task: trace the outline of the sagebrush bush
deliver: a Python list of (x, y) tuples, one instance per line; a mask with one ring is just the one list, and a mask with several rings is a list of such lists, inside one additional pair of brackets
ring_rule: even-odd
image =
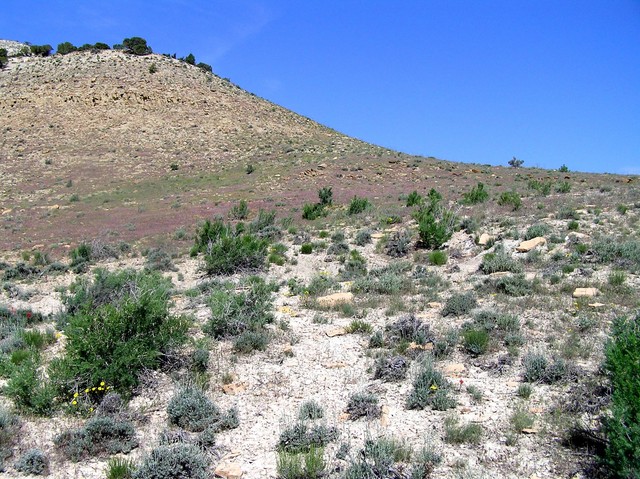
[(357, 250), (352, 250), (345, 260), (343, 268), (340, 271), (340, 279), (343, 281), (347, 281), (352, 280), (358, 277), (361, 277), (367, 274), (366, 258), (360, 254)]
[(20, 422), (18, 416), (14, 414), (4, 406), (0, 404), (0, 465), (4, 459), (5, 459), (11, 455), (11, 449), (18, 439), (18, 433), (20, 426)]
[(523, 272), (523, 266), (520, 262), (513, 258), (505, 252), (500, 251), (495, 253), (488, 253), (483, 257), (480, 269), (483, 273), (488, 274), (499, 272), (506, 272), (519, 273)]
[(633, 318), (619, 317), (615, 319), (612, 328), (611, 337), (606, 346), (604, 366), (607, 372), (611, 387), (611, 398), (610, 415), (604, 416), (603, 422), (607, 440), (604, 461), (613, 472), (616, 477), (625, 478), (640, 478), (640, 377), (638, 373), (638, 366), (640, 362), (640, 313)]
[(381, 416), (381, 407), (378, 401), (378, 397), (371, 393), (365, 392), (357, 392), (350, 395), (348, 403), (346, 408), (346, 412), (352, 421), (361, 417), (370, 418), (376, 418)]
[(336, 440), (339, 434), (336, 428), (320, 424), (312, 426), (308, 426), (305, 422), (297, 422), (281, 432), (278, 443), (278, 449), (290, 453), (309, 452), (311, 448), (321, 448)]
[(54, 437), (54, 444), (66, 458), (75, 461), (89, 457), (103, 457), (119, 453), (128, 453), (138, 445), (133, 424), (127, 421), (122, 421), (110, 416), (97, 416), (88, 420), (83, 427), (66, 431)]
[(529, 240), (538, 237), (543, 237), (550, 232), (550, 228), (548, 225), (541, 223), (529, 226), (524, 235), (524, 240)]
[(413, 383), (413, 388), (407, 400), (407, 409), (422, 409), (430, 407), (436, 410), (447, 410), (456, 406), (456, 401), (449, 396), (450, 384), (445, 378), (442, 373), (436, 370), (432, 358), (426, 358), (422, 363)]
[[(388, 478), (403, 477), (398, 475), (398, 471), (403, 471), (403, 464), (409, 463), (413, 452), (410, 446), (400, 440), (390, 437), (382, 436), (375, 439), (369, 439), (365, 440), (364, 447), (356, 456), (357, 459), (353, 460), (347, 468), (343, 477), (346, 479), (379, 478)], [(422, 478), (422, 476), (414, 476), (417, 478)]]
[(29, 449), (17, 460), (14, 466), (16, 470), (25, 474), (40, 475), (45, 475), (48, 470), (48, 466), (49, 462), (47, 457), (40, 449)]
[(523, 274), (515, 274), (497, 278), (494, 283), (494, 286), (497, 292), (516, 297), (528, 295), (534, 293), (534, 287), (533, 283), (527, 280)]
[(406, 230), (402, 230), (393, 233), (391, 237), (386, 240), (385, 249), (385, 253), (389, 256), (396, 258), (405, 257), (409, 252), (411, 244), (411, 236)]
[(358, 231), (358, 232), (355, 237), (355, 244), (359, 246), (364, 246), (370, 243), (371, 243), (372, 239), (370, 230), (366, 229), (365, 229)]
[(260, 330), (256, 331), (246, 330), (233, 339), (233, 350), (240, 353), (249, 354), (255, 351), (265, 351), (270, 341), (270, 336), (267, 331)]
[(310, 400), (303, 403), (300, 407), (298, 416), (301, 421), (319, 419), (324, 417), (324, 410), (320, 404), (313, 400)]
[(183, 317), (174, 316), (169, 313), (170, 281), (155, 272), (143, 271), (139, 272), (125, 271), (110, 273), (104, 272), (97, 274), (94, 284), (80, 283), (82, 287), (75, 288), (73, 296), (68, 301), (73, 312), (64, 329), (66, 336), (65, 356), (51, 362), (50, 375), (62, 396), (68, 396), (73, 390), (84, 389), (104, 381), (121, 392), (128, 395), (138, 383), (138, 373), (144, 369), (154, 369), (160, 366), (163, 355), (183, 344), (190, 321)]
[(590, 249), (594, 254), (597, 262), (602, 263), (613, 264), (620, 268), (635, 272), (640, 271), (640, 240), (631, 240), (621, 241), (610, 237), (606, 237), (597, 241), (592, 244)]
[(378, 358), (376, 361), (373, 379), (380, 379), (386, 382), (396, 382), (405, 379), (409, 366), (409, 361), (402, 356), (390, 356)]
[(272, 323), (274, 319), (272, 311), (272, 293), (274, 285), (265, 282), (262, 278), (252, 277), (245, 284), (247, 290), (237, 293), (232, 290), (230, 284), (213, 292), (208, 301), (211, 311), (211, 318), (205, 326), (204, 331), (216, 338), (222, 338), (238, 336), (247, 331), (260, 332), (266, 324)]
[(192, 445), (177, 443), (179, 444), (163, 445), (152, 450), (150, 454), (146, 456), (136, 471), (132, 475), (133, 479), (208, 479), (210, 476), (208, 469), (209, 461), (206, 455), (198, 448)]
[(170, 255), (163, 250), (158, 248), (152, 248), (146, 253), (145, 264), (145, 269), (153, 271), (177, 271), (177, 269), (173, 263)]
[(434, 341), (434, 337), (430, 329), (429, 325), (418, 318), (413, 314), (408, 314), (401, 317), (393, 323), (388, 324), (385, 328), (386, 341), (392, 345), (397, 345), (403, 342), (409, 343), (414, 342), (421, 345)]
[(557, 382), (566, 378), (572, 373), (572, 367), (564, 359), (557, 357), (550, 359), (541, 352), (532, 351), (523, 356), (522, 363), (524, 368), (523, 377), (523, 381), (531, 383), (540, 382), (550, 384)]
[(191, 386), (187, 386), (177, 390), (170, 400), (167, 406), (167, 413), (170, 423), (192, 432), (201, 432), (208, 428), (216, 432), (237, 427), (238, 423), (236, 410), (232, 409), (224, 413), (207, 397), (201, 389)]
[(465, 293), (453, 293), (447, 300), (441, 312), (442, 317), (450, 315), (457, 316), (468, 313), (477, 306), (477, 301), (474, 294), (470, 291)]

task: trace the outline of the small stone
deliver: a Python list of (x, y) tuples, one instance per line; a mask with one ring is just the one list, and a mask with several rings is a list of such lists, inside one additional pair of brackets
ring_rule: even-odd
[(478, 241), (478, 245), (484, 246), (488, 244), (493, 238), (492, 236), (486, 233), (482, 233), (479, 238)]
[(450, 377), (459, 377), (466, 369), (464, 364), (460, 363), (452, 363), (444, 366), (443, 371), (444, 375)]
[(434, 346), (433, 347), (433, 343), (428, 343), (423, 345), (415, 343), (416, 342), (412, 342), (408, 345), (407, 350), (413, 351), (417, 350), (428, 351), (433, 350)]
[(383, 405), (381, 409), (381, 415), (380, 419), (381, 425), (386, 428), (389, 424), (389, 410), (388, 406), (384, 405)]
[(588, 306), (590, 307), (597, 308), (601, 308), (605, 306), (607, 306), (603, 303), (597, 302), (593, 303), (589, 303)]
[(432, 302), (428, 302), (427, 305), (430, 307), (428, 308), (438, 309), (442, 308), (443, 304), (441, 302), (437, 302), (433, 301)]
[(536, 434), (540, 431), (536, 428), (525, 428), (520, 431), (524, 434)]
[(327, 337), (332, 337), (346, 335), (347, 333), (346, 329), (341, 327), (330, 330), (326, 332)]
[(516, 381), (509, 381), (505, 384), (509, 387), (515, 387), (519, 386), (520, 383)]
[(238, 394), (246, 390), (246, 385), (243, 383), (229, 383), (231, 384), (226, 384), (222, 386), (222, 389), (225, 394), (229, 394), (232, 395)]
[(226, 479), (239, 479), (242, 477), (243, 473), (240, 465), (236, 463), (221, 463), (216, 469), (214, 474), (219, 477)]
[(317, 167), (319, 170), (323, 170), (327, 168), (327, 165), (325, 163), (321, 163), (317, 165)]
[(323, 307), (333, 307), (339, 304), (348, 303), (353, 303), (353, 295), (350, 291), (345, 293), (336, 293), (329, 295), (320, 297), (316, 300), (318, 304)]
[(384, 237), (385, 235), (382, 233), (373, 233), (371, 236), (372, 239), (380, 239)]
[(539, 246), (546, 245), (547, 242), (545, 238), (541, 237), (537, 237), (530, 240), (525, 241), (521, 243), (516, 247), (516, 251), (521, 252), (528, 252), (538, 247)]
[(508, 272), (502, 271), (500, 272), (496, 272), (492, 273), (491, 272), (489, 276), (492, 278), (499, 278), (503, 277), (508, 276), (512, 273)]
[(592, 297), (597, 296), (599, 292), (597, 288), (589, 287), (591, 288), (576, 288), (574, 292), (573, 291), (573, 296), (574, 298), (585, 297)]

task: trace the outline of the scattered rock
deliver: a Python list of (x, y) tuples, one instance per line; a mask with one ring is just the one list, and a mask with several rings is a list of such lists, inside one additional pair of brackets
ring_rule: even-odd
[(546, 245), (547, 242), (545, 238), (541, 237), (537, 237), (530, 240), (524, 241), (517, 246), (516, 249), (517, 252), (528, 252), (538, 247), (539, 246)]
[(336, 293), (329, 295), (320, 297), (316, 300), (318, 304), (323, 307), (333, 307), (339, 304), (348, 303), (353, 303), (353, 294), (350, 292), (344, 292), (342, 293)]
[(383, 238), (385, 235), (382, 233), (373, 233), (372, 235), (371, 233), (371, 238), (377, 240)]
[(326, 334), (329, 338), (330, 337), (340, 336), (348, 334), (345, 328), (340, 327), (327, 331)]
[(486, 233), (482, 233), (484, 234), (481, 234), (478, 240), (478, 245), (485, 246), (492, 240), (493, 240), (493, 236), (490, 235)]
[(242, 477), (243, 473), (242, 469), (240, 465), (236, 463), (221, 463), (216, 469), (214, 474), (219, 477), (226, 479), (239, 479)]
[(605, 306), (607, 306), (603, 303), (597, 302), (593, 303), (589, 303), (588, 306), (590, 307), (597, 308), (601, 308)]
[(238, 394), (246, 390), (246, 385), (243, 383), (232, 383), (228, 384), (224, 384), (222, 387), (223, 393), (233, 395)]
[(599, 292), (597, 288), (591, 287), (589, 288), (576, 288), (574, 292), (573, 291), (573, 296), (574, 298), (585, 297), (593, 297), (599, 294)]
[(443, 370), (443, 374), (448, 377), (460, 377), (466, 370), (465, 365), (461, 363), (452, 363), (444, 366)]
[(389, 424), (389, 410), (388, 406), (384, 405), (383, 405), (381, 409), (381, 415), (380, 419), (381, 425), (386, 428)]
[(525, 428), (520, 431), (524, 434), (536, 434), (540, 431), (536, 428)]

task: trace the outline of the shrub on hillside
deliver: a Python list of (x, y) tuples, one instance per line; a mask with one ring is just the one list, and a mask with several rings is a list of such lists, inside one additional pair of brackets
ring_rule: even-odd
[(519, 209), (522, 205), (522, 201), (519, 193), (512, 191), (508, 192), (502, 192), (498, 200), (498, 204), (502, 206), (502, 205), (506, 205), (511, 206), (512, 210), (515, 211)]
[(473, 187), (471, 191), (464, 194), (463, 197), (462, 203), (470, 205), (485, 202), (489, 197), (489, 195), (485, 188), (483, 183), (479, 182), (476, 186)]
[(132, 475), (132, 479), (182, 479), (186, 478), (195, 479), (208, 479), (210, 476), (208, 469), (209, 461), (205, 453), (195, 446), (181, 443), (162, 445), (153, 449), (149, 455), (144, 458), (140, 466)]
[(65, 55), (75, 51), (78, 49), (72, 43), (68, 42), (64, 42), (59, 44), (58, 45), (56, 51), (59, 54)]
[(25, 474), (40, 475), (46, 475), (49, 463), (47, 456), (39, 449), (29, 449), (18, 459), (14, 466), (16, 470)]
[(147, 55), (152, 53), (152, 50), (150, 46), (148, 46), (146, 40), (140, 37), (132, 37), (130, 38), (125, 38), (122, 43), (125, 51), (132, 54), (137, 55)]
[(432, 189), (429, 193), (427, 199), (420, 204), (419, 209), (412, 215), (418, 224), (419, 242), (419, 246), (431, 249), (440, 249), (452, 236), (457, 226), (457, 217), (453, 211), (445, 207), (441, 203), (441, 195), (436, 191)]
[(363, 198), (354, 196), (351, 201), (348, 208), (347, 213), (349, 215), (353, 215), (361, 213), (370, 208), (371, 208), (371, 204), (367, 198)]
[(447, 300), (441, 312), (442, 316), (452, 315), (457, 316), (467, 313), (477, 306), (477, 300), (472, 292), (468, 292), (466, 293), (453, 293)]
[(176, 425), (188, 431), (195, 432), (199, 432), (209, 429), (214, 432), (218, 432), (228, 429), (236, 428), (238, 425), (237, 413), (235, 409), (231, 409), (224, 413), (205, 395), (203, 391), (195, 387), (186, 387), (178, 389), (169, 402), (167, 408), (167, 412), (170, 424)]
[(524, 269), (521, 263), (503, 251), (499, 251), (495, 253), (488, 253), (483, 257), (480, 269), (483, 273), (488, 274), (499, 272), (504, 272), (521, 273)]
[(138, 446), (133, 425), (127, 421), (122, 421), (110, 416), (97, 416), (88, 420), (84, 427), (63, 432), (54, 438), (54, 443), (66, 458), (76, 461), (85, 458), (98, 456), (103, 457), (121, 453), (127, 453)]
[(638, 364), (640, 364), (640, 313), (633, 318), (618, 317), (613, 324), (611, 338), (605, 348), (605, 366), (611, 385), (611, 413), (603, 418), (607, 440), (604, 460), (616, 477), (627, 478), (636, 478), (640, 469), (640, 408), (640, 378), (638, 374)]
[(436, 370), (432, 358), (426, 358), (421, 365), (413, 383), (413, 388), (407, 400), (407, 409), (423, 409), (430, 407), (436, 410), (446, 410), (455, 407), (456, 402), (449, 394), (451, 386), (442, 373)]

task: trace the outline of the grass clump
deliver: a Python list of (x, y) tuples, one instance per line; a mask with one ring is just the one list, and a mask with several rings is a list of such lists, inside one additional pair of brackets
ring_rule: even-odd
[(529, 240), (538, 237), (543, 237), (549, 233), (550, 229), (548, 225), (540, 223), (542, 224), (537, 224), (529, 226), (524, 235), (524, 240)]
[(603, 460), (616, 477), (637, 477), (640, 470), (640, 416), (640, 378), (638, 374), (638, 364), (640, 364), (640, 313), (633, 318), (618, 317), (613, 322), (611, 337), (605, 348), (605, 360), (604, 364), (611, 386), (611, 398), (610, 415), (605, 416), (603, 420), (607, 442)]
[(449, 315), (458, 316), (468, 313), (477, 306), (477, 300), (472, 292), (465, 293), (453, 293), (447, 300), (440, 314), (445, 317)]
[(131, 479), (136, 468), (135, 462), (129, 459), (117, 457), (111, 457), (107, 462), (106, 479)]
[(493, 284), (497, 292), (516, 297), (525, 296), (533, 293), (534, 288), (534, 284), (525, 278), (524, 274), (515, 274), (497, 278)]
[(362, 417), (368, 418), (377, 418), (381, 416), (381, 407), (379, 403), (378, 397), (373, 394), (366, 392), (358, 392), (352, 394), (349, 399), (346, 410), (346, 412), (351, 420), (355, 420)]
[(280, 433), (277, 449), (281, 451), (292, 453), (308, 452), (313, 448), (322, 448), (331, 442), (335, 441), (339, 434), (337, 428), (319, 424), (320, 425), (309, 426), (304, 422), (297, 422)]
[(571, 367), (563, 358), (554, 358), (551, 360), (541, 352), (529, 352), (523, 357), (522, 362), (524, 369), (523, 376), (523, 380), (530, 383), (540, 382), (541, 383), (552, 384), (568, 377), (573, 372)]
[(436, 266), (441, 266), (446, 264), (448, 259), (446, 252), (439, 250), (434, 250), (429, 253), (428, 258), (429, 263)]
[(316, 479), (325, 476), (326, 463), (324, 459), (324, 447), (311, 447), (307, 452), (292, 453), (282, 450), (278, 451), (277, 466), (278, 477), (281, 479)]
[(87, 457), (104, 457), (119, 453), (127, 453), (138, 446), (133, 425), (129, 422), (118, 420), (110, 416), (97, 416), (90, 419), (82, 428), (65, 431), (54, 438), (54, 444), (65, 457), (75, 462)]
[(140, 466), (132, 475), (132, 479), (208, 479), (210, 476), (208, 469), (209, 461), (204, 453), (198, 448), (192, 445), (181, 443), (167, 445), (162, 445), (152, 450), (148, 456), (144, 458)]
[(301, 245), (300, 252), (302, 254), (306, 254), (304, 255), (311, 254), (313, 251), (313, 244), (311, 243), (304, 243)]
[(502, 192), (498, 200), (498, 204), (502, 206), (510, 206), (513, 211), (517, 211), (522, 205), (522, 201), (519, 193), (513, 191), (508, 192)]
[(224, 414), (204, 393), (201, 389), (189, 385), (178, 390), (171, 399), (167, 407), (167, 412), (170, 424), (176, 425), (188, 431), (195, 432), (201, 432), (207, 429), (217, 432), (228, 429), (232, 429), (238, 426), (237, 412), (232, 408)]
[(448, 416), (445, 420), (444, 424), (445, 428), (445, 434), (444, 441), (450, 444), (462, 444), (466, 443), (471, 444), (479, 444), (481, 440), (483, 432), (482, 425), (475, 423), (460, 424), (459, 418), (456, 416)]
[(535, 417), (531, 414), (525, 409), (521, 407), (517, 407), (513, 412), (509, 419), (511, 426), (514, 431), (519, 433), (526, 429), (533, 428)]
[(432, 358), (426, 358), (421, 365), (420, 369), (413, 382), (413, 388), (407, 400), (407, 409), (424, 409), (429, 406), (433, 409), (442, 411), (456, 407), (456, 401), (450, 397), (450, 384), (445, 378), (442, 373), (436, 370)]
[(473, 356), (478, 356), (484, 354), (488, 349), (490, 337), (488, 332), (483, 329), (464, 329), (462, 332), (462, 342), (466, 351)]
[(373, 330), (371, 324), (364, 320), (354, 319), (350, 323), (345, 329), (349, 333), (371, 334)]
[(530, 384), (526, 383), (524, 383), (519, 385), (516, 391), (517, 396), (523, 399), (529, 399), (531, 395), (533, 392), (533, 388)]
[(500, 251), (495, 253), (487, 253), (483, 258), (480, 269), (483, 273), (488, 274), (499, 272), (506, 272), (519, 273), (523, 272), (523, 265), (518, 261), (503, 251)]

